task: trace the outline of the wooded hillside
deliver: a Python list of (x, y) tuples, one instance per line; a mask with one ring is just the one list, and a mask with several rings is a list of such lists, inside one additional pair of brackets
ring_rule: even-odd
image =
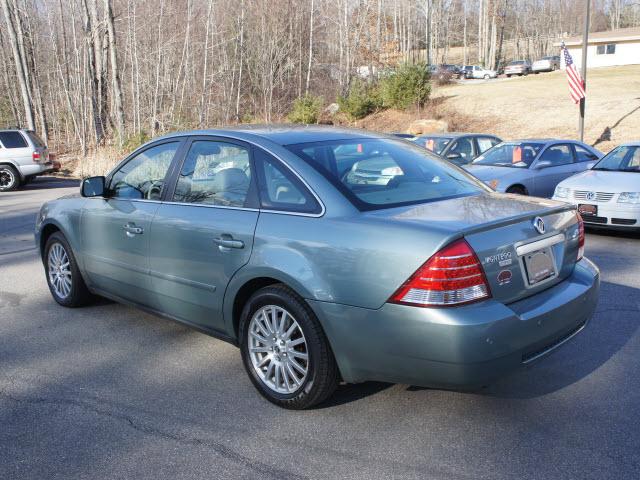
[[(492, 66), (507, 60), (502, 47), (506, 41), (517, 43), (521, 57), (535, 58), (549, 52), (554, 39), (581, 31), (584, 0), (298, 0), (0, 0), (0, 126), (19, 125), (35, 129), (56, 149), (86, 151), (105, 143), (138, 145), (144, 139), (167, 131), (245, 121), (268, 122), (283, 119), (295, 99), (310, 92), (330, 102), (347, 90), (359, 66), (377, 73), (401, 59), (416, 59), (415, 51), (423, 50), (426, 63), (445, 63), (451, 47), (463, 47), (465, 62)], [(629, 0), (594, 0), (592, 31), (640, 25), (640, 3)]]

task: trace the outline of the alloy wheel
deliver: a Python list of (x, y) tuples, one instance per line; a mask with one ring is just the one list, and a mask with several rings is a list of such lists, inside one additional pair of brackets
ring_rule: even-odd
[(15, 178), (13, 173), (11, 170), (4, 168), (5, 169), (0, 169), (0, 189), (10, 188), (14, 183), (15, 182)]
[(309, 370), (309, 351), (304, 334), (298, 322), (287, 310), (275, 305), (266, 305), (257, 310), (250, 321), (248, 332), (248, 345), (249, 355), (253, 368), (264, 385), (274, 392), (281, 394), (292, 394), (302, 387), (307, 377)]
[(56, 295), (62, 299), (66, 299), (70, 295), (72, 287), (72, 276), (69, 256), (61, 243), (54, 243), (49, 250), (47, 261), (48, 274), (50, 283)]

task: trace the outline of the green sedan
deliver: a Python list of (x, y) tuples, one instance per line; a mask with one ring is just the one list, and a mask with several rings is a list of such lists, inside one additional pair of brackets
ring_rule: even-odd
[(448, 388), (481, 386), (510, 371), (545, 356), (584, 329), (597, 304), (600, 272), (584, 255), (584, 230), (581, 218), (571, 205), (550, 200), (497, 193), (458, 167), (400, 139), (363, 131), (320, 127), (266, 126), (175, 133), (152, 141), (133, 152), (104, 177), (85, 178), (79, 195), (47, 202), (38, 214), (35, 233), (53, 300), (66, 307), (82, 307), (101, 295), (189, 325), (239, 346), (247, 374), (259, 392), (271, 402), (292, 409), (306, 408), (328, 399), (339, 382), (379, 381)]

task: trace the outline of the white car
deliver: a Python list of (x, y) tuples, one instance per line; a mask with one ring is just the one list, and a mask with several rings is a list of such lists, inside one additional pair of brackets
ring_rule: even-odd
[(497, 77), (497, 72), (494, 70), (486, 69), (480, 66), (474, 65), (466, 65), (463, 69), (465, 79), (488, 79)]
[(619, 229), (633, 229), (640, 230), (640, 141), (621, 145), (612, 150), (591, 169), (571, 177), (559, 183), (552, 199), (574, 203), (587, 225)]

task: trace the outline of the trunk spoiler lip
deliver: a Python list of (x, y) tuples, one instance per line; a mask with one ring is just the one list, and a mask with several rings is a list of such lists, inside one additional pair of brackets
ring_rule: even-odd
[(551, 207), (547, 206), (540, 209), (529, 211), (531, 212), (521, 213), (476, 225), (470, 226), (461, 230), (457, 236), (455, 237), (473, 234), (516, 223), (528, 218), (532, 219), (538, 216), (543, 217), (568, 211), (576, 211), (576, 206), (569, 204)]

